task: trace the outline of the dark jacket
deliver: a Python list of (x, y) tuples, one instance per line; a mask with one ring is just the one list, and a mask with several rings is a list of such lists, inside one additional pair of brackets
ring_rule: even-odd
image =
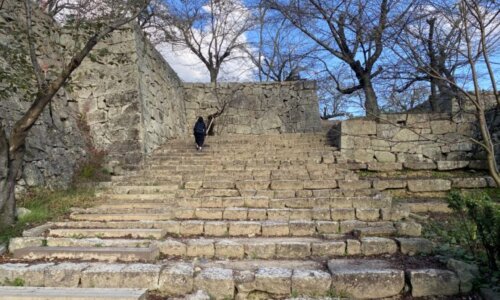
[(198, 134), (205, 134), (206, 132), (206, 126), (204, 122), (202, 121), (197, 121), (195, 124), (193, 131), (195, 135)]

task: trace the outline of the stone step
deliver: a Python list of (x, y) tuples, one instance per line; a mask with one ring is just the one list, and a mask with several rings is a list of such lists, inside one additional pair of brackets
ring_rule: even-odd
[(78, 247), (45, 247), (30, 247), (18, 249), (13, 252), (13, 257), (19, 259), (31, 260), (46, 259), (74, 259), (90, 261), (90, 260), (107, 261), (113, 262), (118, 261), (138, 262), (139, 261), (147, 262), (156, 260), (159, 255), (159, 251), (157, 247), (141, 248), (111, 247), (98, 247), (94, 248)]
[[(392, 235), (405, 236), (421, 236), (421, 225), (411, 221), (382, 221), (368, 222), (356, 220), (334, 221), (291, 221), (287, 222), (279, 221), (203, 221), (197, 220), (175, 221), (157, 221), (145, 222), (144, 218), (136, 222), (117, 222), (113, 221), (99, 222), (88, 221), (55, 223), (56, 228), (93, 228), (97, 229), (110, 228), (120, 229), (133, 228), (155, 228), (165, 230), (167, 236), (181, 236), (185, 237), (192, 236), (265, 236), (269, 237), (276, 236), (315, 236), (327, 234), (344, 234), (351, 233), (357, 229), (363, 229), (369, 227), (384, 227), (375, 233), (385, 235), (390, 233), (385, 231), (392, 226), (397, 230)], [(370, 236), (370, 234), (362, 234), (359, 236)]]
[(172, 207), (186, 207), (221, 208), (243, 206), (250, 208), (363, 208), (386, 208), (391, 207), (392, 200), (389, 195), (374, 194), (374, 196), (368, 195), (376, 192), (371, 190), (358, 191), (361, 195), (356, 196), (354, 192), (350, 191), (336, 190), (314, 190), (297, 193), (296, 191), (285, 190), (266, 192), (246, 191), (243, 196), (223, 196), (195, 195), (195, 192), (182, 194), (150, 195), (108, 194), (102, 193), (98, 195), (106, 200), (104, 205), (134, 205), (140, 202), (149, 205), (154, 203)]
[(400, 298), (405, 292), (405, 286), (409, 287), (409, 292), (413, 297), (454, 295), (460, 293), (460, 279), (454, 272), (438, 267), (417, 267), (427, 262), (413, 263), (414, 268), (407, 268), (397, 260), (365, 259), (333, 259), (328, 261), (296, 260), (281, 260), (219, 261), (201, 260), (182, 262), (168, 261), (164, 263), (152, 264), (64, 263), (10, 264), (0, 265), (0, 277), (9, 280), (22, 277), (29, 286), (61, 286), (74, 287), (79, 285), (83, 288), (119, 288), (130, 286), (154, 290), (166, 296), (183, 296), (202, 289), (213, 299), (249, 299), (258, 295), (266, 299), (280, 299), (288, 297), (306, 296), (315, 298), (325, 296), (361, 299), (386, 298)]
[(158, 193), (162, 194), (166, 192), (174, 192), (178, 190), (180, 186), (179, 184), (172, 184), (168, 185), (153, 185), (155, 186), (147, 185), (143, 185), (117, 186), (113, 186), (105, 192), (107, 193), (130, 194), (151, 194)]
[(445, 199), (423, 199), (421, 200), (413, 200), (405, 201), (405, 203), (409, 208), (412, 213), (452, 213), (452, 209), (448, 207), (448, 204)]
[[(146, 249), (150, 247), (157, 247), (162, 256), (176, 258), (196, 258), (194, 257), (229, 259), (290, 259), (313, 258), (329, 258), (343, 256), (365, 256), (394, 254), (400, 252), (408, 255), (427, 254), (432, 252), (433, 246), (430, 241), (420, 238), (398, 238), (366, 237), (355, 239), (348, 235), (329, 235), (329, 239), (306, 237), (275, 237), (231, 238), (225, 237), (205, 238), (169, 238), (164, 240), (125, 239), (81, 238), (64, 238), (50, 237), (38, 239), (38, 245), (43, 243), (50, 247), (67, 247), (92, 249), (96, 247), (117, 248), (115, 247), (135, 249), (139, 248)], [(12, 249), (14, 253), (25, 246), (34, 247), (35, 239), (30, 239), (16, 238), (13, 242)]]
[(109, 206), (104, 205), (92, 208), (77, 210), (69, 217), (74, 220), (116, 221), (125, 220), (123, 221), (137, 220), (205, 220), (260, 221), (279, 221), (300, 220), (331, 221), (350, 220), (371, 221), (388, 220), (397, 221), (409, 216), (407, 212), (388, 209), (370, 208), (343, 208), (339, 209), (321, 208), (252, 208), (233, 206), (226, 208), (190, 208), (182, 207), (174, 208), (163, 205), (143, 207)]
[(147, 300), (147, 289), (108, 288), (68, 288), (58, 287), (54, 288), (48, 287), (0, 287), (0, 298), (6, 300), (50, 300), (54, 299), (69, 300), (109, 300), (113, 299), (124, 300)]
[(136, 238), (159, 239), (164, 237), (166, 233), (163, 229), (138, 229), (134, 228), (118, 229), (105, 228), (101, 229), (77, 228), (71, 228), (69, 229), (50, 229), (47, 236), (56, 237), (63, 237), (82, 238), (87, 237), (110, 238), (127, 238), (125, 237)]

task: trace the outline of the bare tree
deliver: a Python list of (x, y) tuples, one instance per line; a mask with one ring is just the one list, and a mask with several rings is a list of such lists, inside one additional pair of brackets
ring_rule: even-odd
[(287, 81), (300, 79), (300, 73), (311, 69), (313, 61), (311, 55), (318, 48), (313, 45), (304, 43), (304, 36), (286, 19), (281, 17), (279, 13), (269, 8), (265, 0), (260, 0), (254, 10), (256, 13), (258, 38), (253, 47), (247, 48), (249, 57), (257, 68), (259, 81)]
[[(39, 41), (38, 36), (34, 34), (33, 9), (37, 9), (30, 0), (24, 0), (24, 5), (26, 20), (25, 28), (17, 34), (26, 36), (29, 57), (26, 61), (20, 60), (14, 63), (31, 65), (31, 72), (34, 84), (31, 88), (35, 91), (32, 95), (32, 103), (30, 107), (14, 125), (8, 136), (0, 123), (0, 227), (10, 225), (15, 222), (15, 192), (16, 179), (22, 165), (26, 147), (25, 143), (27, 135), (46, 107), (57, 93), (68, 81), (72, 74), (89, 54), (98, 42), (104, 39), (115, 30), (135, 19), (147, 4), (147, 0), (133, 0), (123, 1), (119, 0), (97, 1), (98, 6), (107, 5), (108, 10), (100, 10), (97, 14), (92, 14), (90, 19), (80, 12), (76, 11), (74, 15), (82, 17), (80, 24), (84, 24), (87, 31), (83, 41), (81, 33), (75, 37), (79, 42), (75, 42), (76, 48), (74, 53), (70, 53), (70, 59), (52, 76), (48, 76), (47, 67), (40, 60), (41, 53), (37, 51)], [(88, 7), (81, 8), (87, 12)], [(72, 10), (78, 9), (75, 5)], [(12, 92), (17, 92), (16, 87)]]
[(337, 90), (344, 94), (352, 94), (360, 90), (364, 91), (366, 113), (370, 116), (375, 116), (379, 114), (379, 108), (376, 93), (373, 86), (373, 78), (382, 73), (382, 68), (377, 66), (377, 62), (381, 55), (384, 48), (384, 40), (389, 30), (403, 21), (411, 4), (405, 4), (400, 1), (378, 0), (344, 0), (332, 1), (310, 0), (268, 0), (268, 3), (308, 37), (335, 58), (347, 64), (355, 75), (358, 83), (352, 87), (344, 88), (337, 80)]
[(156, 31), (152, 34), (157, 42), (166, 42), (180, 49), (189, 49), (205, 66), (209, 72), (211, 82), (216, 82), (218, 78), (222, 64), (231, 59), (237, 58), (237, 52), (243, 55), (246, 41), (243, 36), (254, 24), (252, 15), (240, 0), (173, 0), (165, 3), (165, 7), (159, 12), (151, 25)]

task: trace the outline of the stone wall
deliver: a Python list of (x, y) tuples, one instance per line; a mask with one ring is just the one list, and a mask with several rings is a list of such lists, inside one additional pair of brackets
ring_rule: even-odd
[[(35, 186), (65, 187), (71, 182), (73, 171), (80, 160), (86, 156), (84, 135), (79, 126), (80, 118), (77, 105), (75, 101), (66, 89), (61, 89), (29, 132), (26, 143), (26, 154), (24, 158), (23, 171), (18, 182), (18, 187)], [(31, 103), (36, 82), (28, 62), (26, 69), (22, 69), (15, 73), (17, 92), (13, 93), (1, 94), (0, 107), (0, 122), (6, 129), (8, 135), (14, 124), (28, 109)], [(27, 49), (26, 36), (22, 35), (19, 30), (25, 28), (25, 17), (22, 1), (6, 0), (0, 12), (0, 42), (2, 50), (14, 55), (20, 55), (19, 59), (27, 59)], [(61, 41), (61, 34), (51, 20), (37, 10), (33, 10), (34, 31), (37, 41), (40, 61), (49, 65), (49, 72), (54, 67), (60, 67), (63, 54), (57, 44)], [(0, 55), (0, 66), (3, 71), (11, 72), (10, 69), (24, 64), (12, 63), (16, 60), (8, 55)]]
[(147, 154), (170, 139), (184, 135), (186, 123), (185, 106), (183, 99), (184, 95), (181, 81), (175, 72), (168, 64), (161, 55), (145, 37), (139, 30), (135, 30), (136, 43), (138, 59), (137, 63), (139, 75), (139, 93), (141, 101), (143, 146), (143, 152)]
[(122, 168), (134, 167), (141, 163), (145, 156), (168, 139), (178, 137), (184, 133), (185, 125), (185, 112), (182, 89), (179, 78), (137, 28), (130, 26), (117, 31), (109, 38), (96, 46), (92, 53), (97, 59), (86, 58), (74, 77), (74, 83), (79, 87), (74, 94), (89, 125), (96, 147), (108, 153), (108, 167), (112, 173), (120, 173)]
[(477, 145), (471, 141), (470, 137), (477, 137), (477, 125), (474, 115), (468, 114), (457, 114), (452, 117), (448, 114), (416, 114), (385, 114), (381, 116), (379, 121), (360, 119), (353, 119), (342, 122), (339, 129), (339, 144), (341, 152), (346, 159), (350, 159), (360, 162), (368, 162), (370, 170), (378, 170), (385, 169), (390, 170), (406, 168), (413, 169), (431, 169), (446, 170), (466, 168), (484, 168), (485, 164)]
[(217, 89), (217, 96), (213, 85), (196, 83), (184, 84), (184, 95), (186, 106), (187, 125), (186, 129), (190, 132), (198, 116), (202, 116), (205, 118), (214, 113), (226, 103), (227, 105), (223, 115), (217, 119), (214, 130), (218, 134), (232, 133), (239, 134), (264, 134), (302, 132), (312, 132), (321, 130), (320, 118), (317, 99), (315, 82), (300, 81), (296, 82), (268, 83), (219, 83)]

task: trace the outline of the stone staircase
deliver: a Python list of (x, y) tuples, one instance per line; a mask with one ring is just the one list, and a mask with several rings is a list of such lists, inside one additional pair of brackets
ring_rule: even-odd
[(409, 217), (409, 205), (394, 204), (390, 195), (377, 189), (373, 180), (360, 179), (352, 164), (343, 160), (322, 134), (284, 134), (282, 135), (209, 137), (203, 152), (196, 151), (192, 141), (180, 140), (172, 141), (156, 151), (142, 167), (123, 176), (115, 176), (108, 188), (99, 194), (101, 204), (89, 209), (74, 209), (67, 221), (50, 223), (26, 231), (22, 237), (12, 239), (9, 245), (11, 258), (0, 266), (0, 282), (11, 282), (20, 277), (30, 287), (80, 288), (84, 289), (105, 288), (112, 289), (139, 288), (170, 297), (183, 297), (202, 289), (214, 299), (279, 299), (304, 295), (314, 298), (328, 297), (375, 298), (414, 296), (454, 295), (460, 292), (461, 283), (458, 275), (447, 269), (432, 257), (419, 257), (432, 251), (433, 243), (420, 237), (422, 227)]

